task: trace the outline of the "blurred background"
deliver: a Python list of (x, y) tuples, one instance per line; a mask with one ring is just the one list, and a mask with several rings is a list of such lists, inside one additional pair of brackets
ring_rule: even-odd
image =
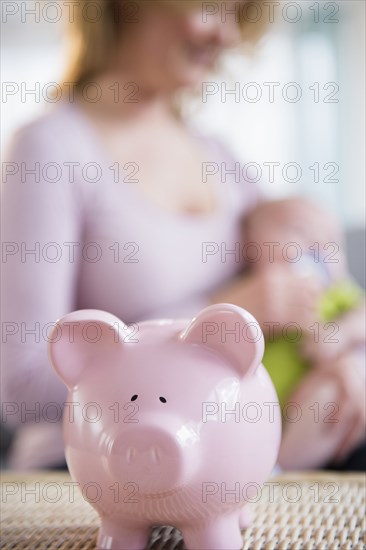
[[(186, 100), (183, 113), (204, 134), (213, 134), (228, 144), (243, 167), (248, 166), (265, 194), (270, 197), (282, 197), (299, 193), (306, 194), (326, 204), (338, 213), (346, 231), (351, 272), (361, 285), (365, 284), (365, 67), (365, 2), (358, 0), (344, 0), (335, 2), (302, 0), (297, 2), (281, 2), (266, 35), (257, 49), (249, 54), (238, 51), (227, 54), (219, 73), (215, 74), (196, 97)], [(73, 1), (1, 1), (2, 18), (2, 129), (2, 153), (6, 148), (14, 131), (52, 106), (51, 94), (56, 90), (50, 83), (62, 82), (67, 56), (64, 37), (65, 17)]]
[[(350, 258), (355, 276), (363, 284), (364, 270), (364, 256), (360, 253), (365, 221), (365, 2), (359, 0), (325, 1), (313, 2), (302, 0), (298, 2), (279, 2), (266, 36), (256, 50), (247, 55), (239, 51), (228, 54), (219, 73), (203, 86), (203, 93), (186, 103), (185, 113), (203, 133), (214, 134), (227, 143), (243, 166), (252, 162), (253, 176), (269, 197), (280, 197), (300, 192), (310, 195), (327, 204), (337, 212), (346, 227), (351, 246)], [(2, 1), (2, 147), (4, 151), (15, 129), (51, 107), (52, 82), (62, 82), (67, 53), (64, 37), (65, 20), (74, 2), (44, 0), (40, 2)]]

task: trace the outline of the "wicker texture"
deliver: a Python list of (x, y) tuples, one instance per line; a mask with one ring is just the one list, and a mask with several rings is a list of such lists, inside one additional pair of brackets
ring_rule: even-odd
[[(303, 474), (287, 474), (274, 478), (253, 498), (250, 507), (254, 522), (243, 533), (243, 549), (312, 549), (316, 550), (351, 549), (366, 549), (365, 522), (365, 502), (366, 484), (364, 474), (313, 473)], [(79, 490), (69, 485), (70, 479), (66, 473), (52, 472), (25, 474), (6, 472), (2, 475), (1, 549), (8, 550), (94, 550), (99, 521), (97, 514), (84, 499)], [(156, 550), (183, 550), (184, 544), (178, 531), (169, 527), (153, 530), (149, 548)]]

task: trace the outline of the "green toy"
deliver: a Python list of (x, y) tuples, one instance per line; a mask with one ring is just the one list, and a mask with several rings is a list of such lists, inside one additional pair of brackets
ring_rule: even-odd
[[(272, 341), (266, 341), (265, 351), (263, 359), (263, 363), (267, 369), (274, 383), (279, 399), (280, 405), (282, 410), (291, 394), (310, 367), (309, 362), (302, 358), (299, 349), (301, 342), (295, 332), (291, 335), (290, 331), (285, 337), (279, 337)], [(353, 309), (360, 303), (363, 294), (362, 290), (353, 282), (349, 280), (333, 284), (326, 289), (321, 299), (319, 306), (319, 313), (320, 319), (324, 322), (334, 321), (342, 314)]]

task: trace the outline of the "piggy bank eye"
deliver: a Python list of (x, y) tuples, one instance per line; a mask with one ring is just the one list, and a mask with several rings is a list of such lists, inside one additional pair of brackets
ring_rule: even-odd
[(162, 397), (159, 397), (159, 399), (162, 403), (166, 403), (167, 402), (166, 398)]
[(135, 394), (131, 397), (131, 401), (135, 401), (138, 397), (138, 396), (139, 395)]

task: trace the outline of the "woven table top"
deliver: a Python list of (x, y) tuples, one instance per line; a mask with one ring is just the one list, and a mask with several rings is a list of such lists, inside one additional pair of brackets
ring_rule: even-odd
[[(349, 474), (313, 472), (309, 473), (289, 473), (270, 479), (252, 500), (249, 506), (253, 517), (252, 525), (243, 532), (243, 549), (312, 549), (316, 550), (351, 549), (366, 549), (366, 511), (365, 507), (366, 479), (364, 474)], [(21, 473), (7, 471), (2, 473), (1, 518), (1, 549), (8, 550), (94, 550), (99, 521), (97, 514), (85, 500), (79, 490), (70, 485), (70, 478), (67, 473), (51, 472)], [(184, 546), (180, 533), (171, 527), (154, 529), (148, 548), (156, 550), (183, 550)]]

